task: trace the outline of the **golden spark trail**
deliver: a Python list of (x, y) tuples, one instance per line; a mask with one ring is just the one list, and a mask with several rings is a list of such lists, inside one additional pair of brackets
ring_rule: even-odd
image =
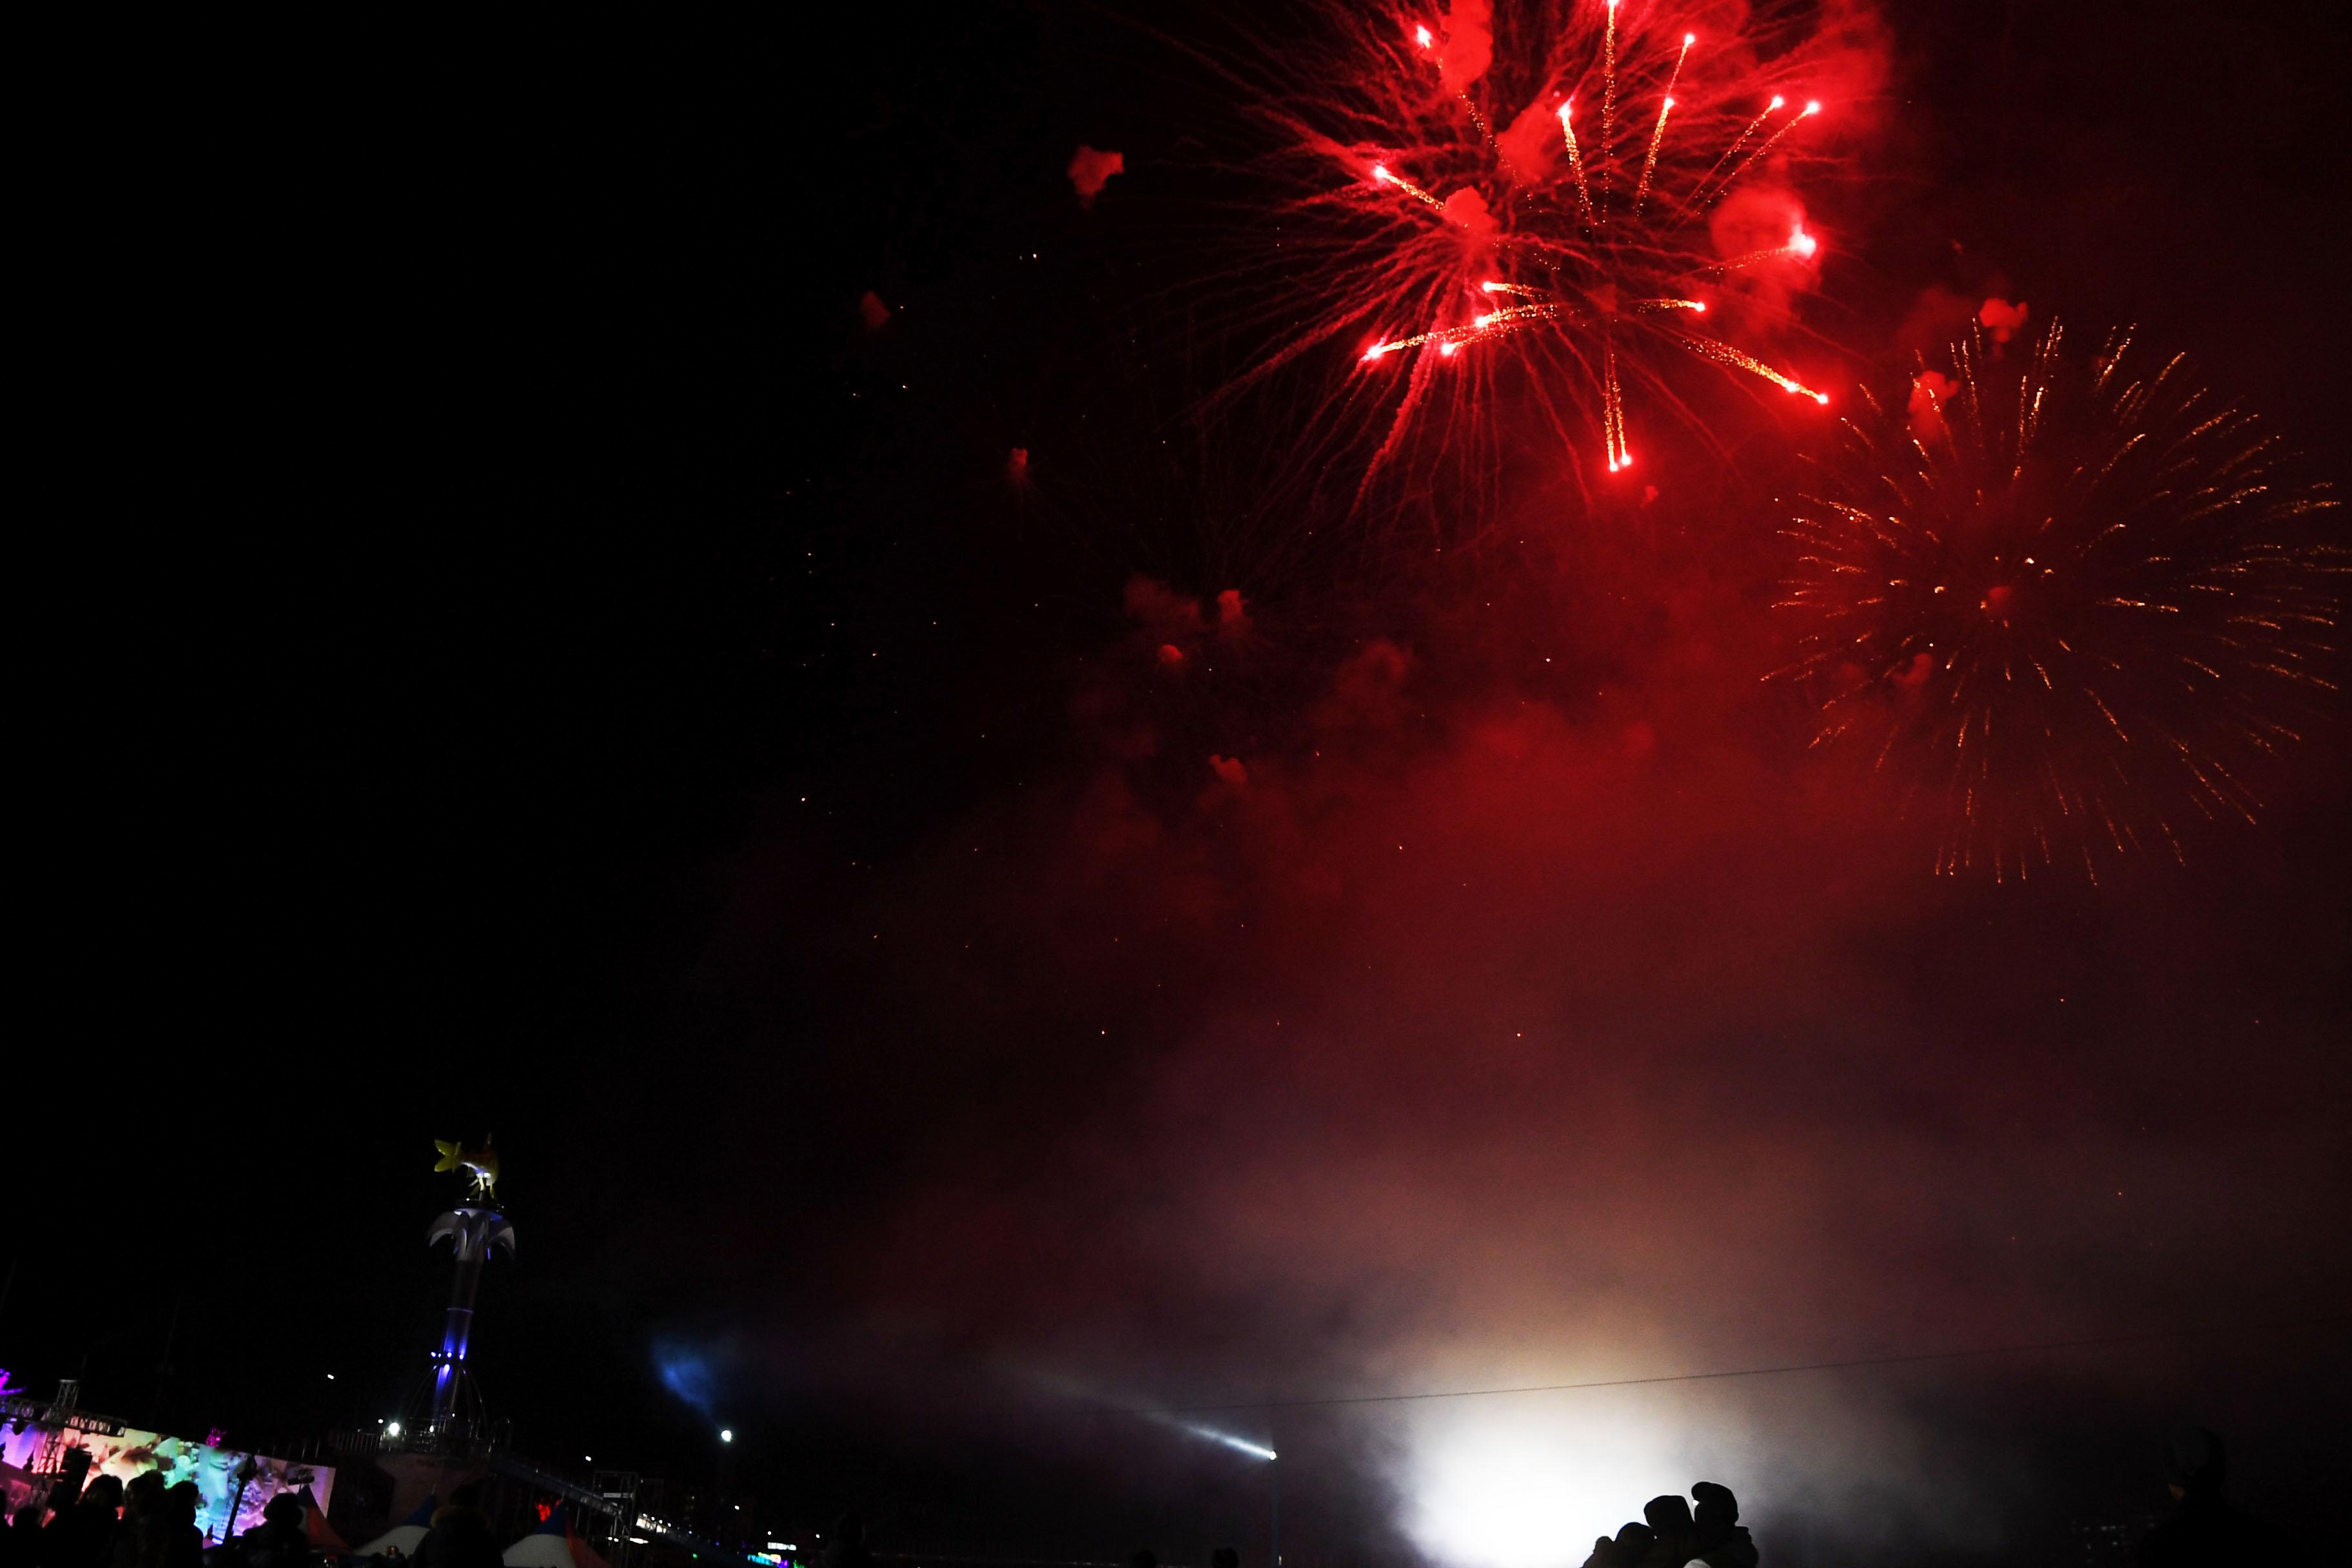
[(1612, 340), (1604, 346), (1604, 435), (1609, 471), (1614, 473), (1630, 467), (1633, 459), (1625, 440), (1622, 392), (1618, 376), (1614, 344)]
[(1494, 144), (1494, 137), (1488, 122), (1467, 92), (1464, 91), (1458, 95), (1472, 123), (1481, 136), (1490, 146)]
[(1785, 122), (1760, 145), (1728, 174), (1708, 199), (1709, 208), (1721, 198), (1748, 169), (1768, 155), (1778, 143), (1798, 124), (1818, 113), (1822, 108), (1817, 100), (1807, 103), (1803, 110)]
[(1612, 155), (1614, 102), (1616, 88), (1616, 36), (1615, 20), (1618, 0), (1608, 0), (1604, 45), (1603, 100), (1601, 132), (1599, 146), (1601, 197), (1600, 202), (1601, 220), (1606, 222), (1610, 171)]
[(1681, 340), (1692, 352), (1717, 363), (1748, 372), (1779, 386), (1787, 392), (1809, 397), (1820, 405), (1826, 405), (1830, 400), (1828, 395), (1807, 386), (1760, 361), (1717, 339), (1689, 336)]
[(1685, 202), (1685, 210), (1707, 195), (1716, 177), (1770, 116), (1785, 104), (1785, 98), (1776, 93), (1766, 106), (1740, 132), (1720, 156), (1706, 176), (1700, 180)]
[(1675, 103), (1673, 94), (1685, 61), (1696, 38), (1695, 33), (1686, 33), (1667, 82), (1633, 204), (1633, 216), (1639, 216), (1651, 187), (1669, 115)]
[(1584, 167), (1572, 127), (1573, 97), (1562, 104), (1559, 112), (1568, 154), (1576, 183), (1581, 213), (1586, 222), (1593, 221), (1593, 206)]
[(1732, 272), (1768, 262), (1794, 257), (1810, 258), (1818, 252), (1818, 242), (1811, 235), (1799, 231), (1784, 245), (1753, 251), (1701, 269), (1692, 276), (1707, 279), (1718, 279)]
[(1393, 185), (1444, 216), (1448, 216), (1444, 205), (1425, 190), (1415, 184), (1396, 175), (1384, 165), (1375, 165), (1370, 172), (1375, 179)]

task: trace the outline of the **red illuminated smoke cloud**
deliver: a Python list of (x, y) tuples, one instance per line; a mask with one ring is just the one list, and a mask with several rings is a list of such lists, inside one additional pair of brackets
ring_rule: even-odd
[(1066, 171), (1082, 204), (1090, 207), (1111, 177), (1125, 173), (1123, 153), (1114, 151), (1103, 151), (1081, 144), (1073, 155)]

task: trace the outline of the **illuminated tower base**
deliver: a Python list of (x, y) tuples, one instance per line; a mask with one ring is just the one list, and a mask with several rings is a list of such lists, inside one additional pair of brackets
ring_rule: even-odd
[(428, 1246), (446, 1237), (453, 1242), (455, 1271), (442, 1343), (433, 1357), (430, 1414), (422, 1436), (437, 1447), (470, 1444), (481, 1436), (485, 1414), (467, 1363), (477, 1290), (483, 1264), (501, 1246), (511, 1256), (515, 1247), (515, 1229), (501, 1213), (467, 1205), (439, 1215), (428, 1232)]

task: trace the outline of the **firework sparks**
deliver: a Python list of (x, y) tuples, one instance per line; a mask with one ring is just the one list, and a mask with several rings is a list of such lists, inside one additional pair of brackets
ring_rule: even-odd
[[(1822, 106), (1770, 92), (1759, 114), (1724, 107), (1740, 100), (1745, 68), (1702, 80), (1706, 111), (1692, 120), (1684, 82), (1709, 62), (1698, 30), (1664, 27), (1660, 9), (1605, 0), (1595, 40), (1572, 18), (1533, 5), (1494, 33), (1524, 45), (1528, 55), (1448, 95), (1451, 16), (1399, 27), (1418, 81), (1384, 84), (1393, 151), (1366, 163), (1372, 187), (1404, 201), (1416, 226), (1381, 237), (1394, 247), (1382, 261), (1358, 268), (1362, 288), (1341, 300), (1337, 321), (1355, 321), (1400, 300), (1420, 301), (1427, 314), (1414, 330), (1374, 339), (1357, 352), (1367, 368), (1410, 359), (1414, 366), (1381, 457), (1393, 450), (1412, 414), (1440, 394), (1425, 369), (1511, 337), (1564, 376), (1552, 379), (1563, 405), (1597, 405), (1605, 467), (1612, 474), (1632, 465), (1625, 385), (1634, 369), (1655, 386), (1675, 350), (1825, 405), (1827, 395), (1705, 327), (1709, 298), (1736, 275), (1808, 262), (1821, 248), (1799, 221), (1789, 240), (1719, 260), (1707, 216)], [(1600, 98), (1590, 142), (1579, 134), (1579, 92)], [(1311, 132), (1302, 113), (1290, 112), (1304, 142), (1335, 153), (1344, 144)], [(1558, 119), (1558, 142), (1547, 149), (1527, 131), (1534, 119)], [(1619, 125), (1621, 107), (1652, 104), (1642, 131)], [(1511, 295), (1499, 310), (1468, 296)], [(1549, 388), (1538, 398), (1558, 416)]]
[(1673, 69), (1669, 76), (1661, 100), (1658, 116), (1650, 142), (1634, 202), (1633, 216), (1638, 218), (1653, 184), (1659, 153), (1664, 142), (1668, 118), (1675, 105), (1674, 91), (1691, 47), (1697, 40), (1695, 33), (1685, 33)]
[(2195, 818), (2256, 816), (2257, 778), (2334, 684), (2326, 671), (2351, 554), (2321, 531), (2336, 504), (2321, 488), (2288, 484), (2275, 473), (2279, 452), (2249, 416), (2191, 386), (2179, 358), (2159, 363), (2131, 351), (2128, 333), (2111, 338), (2095, 356), (2071, 352), (2055, 324), (2034, 342), (2021, 368), (1991, 357), (1981, 337), (1955, 348), (1953, 375), (1922, 369), (1910, 398), (1884, 404), (1867, 395), (1786, 532), (1801, 549), (1781, 607), (1803, 619), (1800, 660), (1779, 677), (1802, 680), (1821, 703), (1817, 744), (1865, 754), (1937, 823), (1939, 872), (1984, 868), (2003, 878), (2066, 860), (2096, 878), (2101, 859), (2157, 849), (2180, 855), (2179, 826)]

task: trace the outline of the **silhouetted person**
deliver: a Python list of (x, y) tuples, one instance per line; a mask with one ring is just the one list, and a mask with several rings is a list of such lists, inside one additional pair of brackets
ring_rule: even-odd
[(874, 1568), (874, 1560), (866, 1543), (866, 1527), (861, 1517), (854, 1512), (845, 1514), (837, 1521), (832, 1536), (822, 1555), (823, 1568)]
[(38, 1568), (41, 1553), (41, 1505), (28, 1502), (18, 1508), (4, 1531), (0, 1531), (0, 1568)]
[(1237, 1550), (1231, 1547), (1219, 1547), (1213, 1551), (1210, 1561), (1210, 1568), (1240, 1568), (1240, 1558)]
[(1738, 1523), (1738, 1509), (1736, 1497), (1728, 1488), (1707, 1480), (1694, 1483), (1691, 1494), (1695, 1501), (1692, 1556), (1713, 1568), (1757, 1568), (1760, 1556), (1748, 1531)]
[(481, 1485), (470, 1481), (453, 1489), (449, 1502), (435, 1511), (426, 1535), (419, 1542), (414, 1560), (415, 1568), (502, 1568), (501, 1555), (493, 1539), (488, 1518), (480, 1505)]
[(144, 1519), (160, 1503), (166, 1487), (162, 1471), (151, 1469), (139, 1472), (125, 1484), (121, 1514), (110, 1555), (110, 1568), (137, 1568), (140, 1535)]
[(2239, 1564), (2275, 1564), (2288, 1561), (2289, 1544), (2281, 1533), (2232, 1506), (2225, 1498), (2226, 1458), (2221, 1437), (2203, 1427), (2187, 1427), (2176, 1436), (2173, 1445), (2173, 1472), (2168, 1490), (2178, 1505), (2174, 1516), (2154, 1528), (2139, 1545), (2137, 1560), (2147, 1568), (2232, 1568)]
[(1622, 1526), (1614, 1538), (1604, 1536), (1597, 1538), (1593, 1551), (1583, 1568), (1645, 1568), (1655, 1542), (1654, 1533), (1643, 1523), (1629, 1522)]
[(1654, 1568), (1683, 1568), (1692, 1554), (1693, 1520), (1687, 1500), (1677, 1493), (1655, 1497), (1643, 1506), (1643, 1515), (1654, 1537), (1646, 1560)]
[(239, 1538), (244, 1568), (311, 1568), (311, 1554), (307, 1534), (305, 1508), (300, 1496), (281, 1491), (270, 1498), (263, 1511), (263, 1522)]
[(201, 1493), (194, 1482), (183, 1480), (165, 1489), (143, 1505), (136, 1522), (133, 1542), (138, 1568), (203, 1568), (204, 1537), (196, 1523), (201, 1506)]
[(114, 1476), (100, 1474), (90, 1479), (76, 1503), (52, 1519), (41, 1534), (41, 1568), (109, 1568), (123, 1491), (121, 1482)]

